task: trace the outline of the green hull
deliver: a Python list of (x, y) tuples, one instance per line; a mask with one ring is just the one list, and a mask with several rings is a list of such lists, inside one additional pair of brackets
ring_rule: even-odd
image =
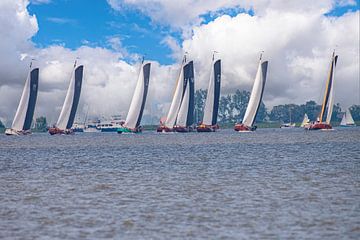
[(139, 133), (139, 131), (134, 131), (128, 128), (122, 127), (123, 128), (118, 128), (117, 131), (117, 133), (121, 134), (122, 133)]

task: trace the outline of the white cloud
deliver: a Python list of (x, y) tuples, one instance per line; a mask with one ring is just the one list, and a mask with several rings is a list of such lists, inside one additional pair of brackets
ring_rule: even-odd
[(309, 0), (295, 1), (273, 0), (187, 0), (175, 1), (173, 0), (107, 0), (108, 4), (117, 11), (125, 11), (130, 7), (138, 10), (149, 17), (158, 24), (163, 25), (168, 25), (176, 29), (182, 29), (187, 37), (188, 31), (191, 27), (200, 25), (204, 20), (202, 16), (208, 14), (215, 15), (213, 14), (230, 8), (240, 8), (246, 11), (252, 10), (259, 16), (265, 15), (268, 10), (282, 12), (313, 13), (319, 13), (324, 14), (328, 12), (336, 6), (343, 6), (354, 5), (357, 3), (353, 0), (323, 0), (319, 1)]
[(265, 103), (269, 106), (290, 102), (301, 103), (311, 99), (320, 102), (324, 87), (332, 50), (338, 45), (337, 50), (339, 57), (336, 79), (336, 101), (346, 106), (357, 102), (359, 94), (357, 85), (359, 80), (359, 21), (359, 12), (347, 14), (339, 18), (329, 18), (319, 14), (311, 14), (293, 12), (280, 14), (276, 11), (267, 10), (266, 15), (253, 17), (246, 14), (240, 14), (235, 17), (225, 16), (220, 17), (208, 24), (195, 27), (193, 37), (183, 42), (183, 48), (194, 58), (196, 63), (198, 88), (206, 88), (208, 73), (211, 51), (218, 50), (223, 61), (223, 80), (222, 89), (223, 93), (230, 93), (239, 88), (250, 90), (256, 70), (260, 50), (266, 51), (264, 57), (269, 60), (269, 68), (268, 79), (264, 95)]

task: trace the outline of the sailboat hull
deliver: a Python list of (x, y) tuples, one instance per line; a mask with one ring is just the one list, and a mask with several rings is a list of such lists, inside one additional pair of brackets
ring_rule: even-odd
[(161, 132), (165, 133), (170, 132), (174, 132), (174, 130), (163, 125), (161, 125), (157, 128), (157, 132)]
[(332, 129), (332, 128), (331, 124), (320, 122), (311, 124), (306, 128), (304, 129), (311, 130), (328, 130)]
[(74, 131), (71, 129), (67, 129), (63, 130), (56, 127), (52, 127), (48, 129), (49, 134), (52, 135), (57, 135), (57, 134), (61, 135), (65, 135), (74, 134)]
[(214, 132), (219, 129), (219, 125), (215, 124), (216, 125), (206, 125), (200, 124), (202, 125), (197, 126), (196, 130), (198, 131), (196, 132)]
[(126, 133), (140, 133), (142, 132), (142, 128), (140, 125), (139, 127), (132, 129), (133, 128), (122, 127), (117, 129), (117, 133), (119, 134)]
[(235, 131), (242, 132), (246, 132), (255, 131), (257, 127), (255, 126), (249, 126), (242, 124), (235, 124), (234, 129)]
[(356, 127), (356, 125), (354, 124), (347, 124), (345, 125), (339, 125), (339, 127), (346, 128)]
[(6, 129), (5, 131), (5, 135), (10, 136), (14, 136), (27, 135), (31, 134), (31, 131), (29, 130), (23, 130), (19, 131), (14, 129)]
[(191, 132), (193, 131), (193, 127), (189, 126), (188, 127), (180, 126), (174, 126), (174, 131), (177, 132), (182, 133)]

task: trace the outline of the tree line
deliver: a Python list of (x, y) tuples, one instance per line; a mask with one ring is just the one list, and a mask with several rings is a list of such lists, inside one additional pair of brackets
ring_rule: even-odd
[[(294, 104), (287, 104), (274, 106), (271, 111), (268, 111), (264, 103), (262, 101), (256, 118), (256, 122), (302, 122), (305, 113), (307, 114), (310, 120), (316, 120), (321, 110), (321, 106), (311, 99), (305, 103), (300, 105)], [(243, 119), (250, 96), (250, 92), (238, 90), (233, 94), (224, 95), (220, 97), (218, 119), (219, 123), (232, 123), (239, 122)], [(207, 91), (201, 89), (196, 91), (195, 96), (195, 118), (196, 122), (201, 122), (203, 115), (203, 111), (207, 94)], [(338, 103), (334, 105), (332, 117), (332, 122), (340, 122), (343, 114), (346, 109), (341, 109), (340, 104)], [(355, 121), (360, 121), (360, 105), (354, 105), (350, 107), (350, 111)]]

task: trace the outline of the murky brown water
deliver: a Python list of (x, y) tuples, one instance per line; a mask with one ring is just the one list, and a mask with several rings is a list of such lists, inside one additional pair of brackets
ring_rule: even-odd
[(286, 238), (337, 239), (360, 239), (360, 128), (352, 129), (339, 129), (329, 132), (306, 132), (300, 129), (292, 130), (277, 129), (269, 130), (260, 129), (254, 133), (242, 134), (229, 130), (206, 134), (159, 134), (147, 132), (138, 135), (98, 134), (77, 134), (73, 136), (50, 136), (46, 134), (35, 134), (23, 137), (12, 137), (0, 136), (0, 239), (99, 239), (103, 238), (130, 239), (242, 239)]

